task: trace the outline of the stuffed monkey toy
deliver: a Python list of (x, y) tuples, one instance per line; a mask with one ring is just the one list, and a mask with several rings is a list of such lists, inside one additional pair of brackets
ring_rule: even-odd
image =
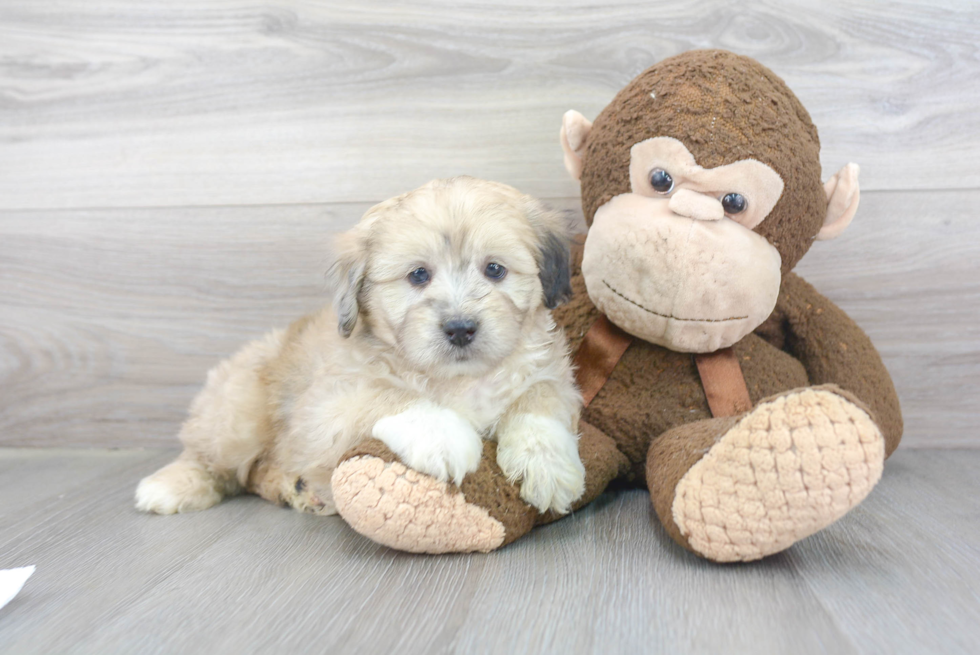
[[(849, 164), (822, 183), (818, 134), (806, 110), (781, 79), (754, 60), (722, 51), (692, 51), (664, 60), (635, 78), (592, 123), (574, 110), (564, 115), (560, 136), (568, 172), (579, 181), (588, 235), (572, 257), (573, 300), (553, 313), (569, 339), (584, 400), (579, 451), (586, 469), (586, 491), (575, 507), (589, 503), (614, 480), (648, 488), (658, 518), (674, 541), (704, 558), (721, 562), (754, 560), (781, 551), (836, 521), (868, 495), (903, 433), (895, 387), (868, 337), (846, 314), (791, 271), (814, 241), (837, 237), (854, 217), (859, 197), (857, 165)], [(382, 443), (369, 439), (347, 454), (333, 475), (333, 495), (342, 516), (361, 534), (397, 549), (419, 552), (490, 551), (557, 517), (541, 514), (524, 502), (496, 464), (495, 444), (488, 439), (479, 469), (456, 487), (406, 469)]]

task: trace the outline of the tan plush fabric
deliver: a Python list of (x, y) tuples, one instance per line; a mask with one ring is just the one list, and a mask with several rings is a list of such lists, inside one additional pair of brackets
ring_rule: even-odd
[(739, 421), (741, 417), (725, 417), (708, 419), (680, 425), (659, 436), (651, 445), (647, 459), (645, 475), (654, 508), (661, 522), (671, 538), (688, 550), (693, 550), (687, 539), (673, 520), (673, 506), (677, 485), (690, 469), (698, 463), (718, 440)]
[[(781, 277), (772, 313), (731, 347), (743, 375), (752, 409), (740, 416), (713, 419), (693, 355), (634, 338), (582, 415), (580, 453), (586, 469), (586, 491), (576, 508), (596, 497), (612, 479), (648, 486), (656, 513), (672, 538), (695, 553), (717, 561), (747, 560), (777, 552), (835, 520), (867, 495), (881, 474), (883, 459), (897, 447), (902, 433), (902, 418), (893, 383), (870, 339), (848, 316), (791, 271), (828, 219), (828, 201), (820, 176), (819, 139), (808, 114), (783, 81), (756, 61), (721, 51), (693, 51), (665, 60), (647, 70), (623, 89), (590, 127), (580, 115), (566, 116), (566, 155), (580, 160), (583, 208), (587, 222), (592, 224), (596, 209), (630, 190), (630, 152), (633, 145), (662, 136), (681, 140), (700, 167), (710, 169), (751, 160), (774, 171), (785, 186), (771, 213), (752, 229), (779, 252)], [(465, 479), (460, 490), (467, 504), (480, 508), (504, 527), (503, 545), (553, 517), (537, 515), (498, 471), (493, 444), (486, 444), (479, 470)], [(572, 299), (552, 312), (574, 353), (599, 315), (581, 271), (582, 249), (577, 247), (572, 269)], [(856, 170), (848, 169), (832, 186), (831, 215), (848, 219), (856, 205)], [(608, 263), (639, 278), (650, 272), (644, 258)], [(348, 458), (366, 454), (355, 449)]]
[[(575, 505), (576, 509), (596, 498), (614, 478), (649, 486), (655, 509), (669, 534), (682, 545), (712, 559), (728, 560), (729, 550), (693, 547), (673, 520), (674, 491), (682, 479), (741, 418), (712, 419), (693, 356), (667, 350), (635, 339), (583, 416), (580, 453), (587, 472), (585, 496)], [(771, 320), (734, 346), (752, 402), (757, 404), (781, 393), (834, 379), (848, 391), (834, 391), (869, 418), (874, 415), (884, 437), (881, 448), (891, 453), (901, 436), (901, 418), (893, 386), (870, 341), (850, 319), (795, 275), (784, 277), (784, 291)], [(435, 507), (459, 502), (482, 511), (505, 528), (502, 546), (527, 533), (534, 526), (559, 517), (540, 515), (520, 500), (519, 489), (506, 481), (495, 461), (496, 445), (487, 441), (479, 470), (467, 477), (459, 491), (454, 486), (430, 487)], [(411, 550), (412, 546), (382, 535), (398, 532), (396, 523), (382, 531), (379, 527), (374, 496), (362, 496), (354, 504), (345, 499), (357, 497), (358, 486), (334, 484), (334, 499), (342, 516), (363, 534), (398, 549)], [(572, 281), (573, 301), (555, 311), (556, 320), (565, 327), (574, 351), (598, 314), (588, 297), (580, 271), (575, 266)], [(397, 458), (381, 443), (369, 439), (344, 457), (391, 462)], [(465, 543), (454, 537), (441, 542), (443, 551), (428, 545), (426, 552), (481, 550), (494, 542), (479, 539)], [(803, 535), (795, 526), (769, 541), (782, 547), (793, 542), (786, 536)], [(368, 516), (369, 524), (353, 516), (350, 508), (360, 506)], [(456, 513), (438, 513), (444, 526), (456, 521)], [(410, 502), (409, 487), (402, 485), (390, 493), (401, 491), (404, 502)], [(358, 467), (379, 478), (385, 467)], [(821, 345), (835, 344), (829, 355), (817, 356)], [(820, 514), (811, 526), (835, 514)], [(462, 532), (481, 535), (481, 530), (467, 527)], [(428, 521), (424, 511), (415, 522)], [(820, 325), (824, 316), (830, 325)]]
[[(826, 218), (827, 202), (820, 175), (819, 138), (808, 113), (786, 84), (769, 69), (749, 58), (718, 50), (690, 51), (658, 62), (631, 81), (595, 119), (584, 151), (581, 179), (583, 208), (586, 220), (590, 224), (597, 208), (616, 196), (630, 191), (630, 148), (649, 138), (664, 136), (681, 139), (701, 167), (712, 168), (752, 158), (772, 168), (782, 178), (786, 189), (768, 218), (754, 229), (779, 249), (784, 273), (792, 269), (807, 250)], [(791, 232), (793, 239), (782, 238)]]
[(819, 388), (787, 394), (759, 405), (724, 434), (685, 474), (674, 491), (670, 517), (692, 550), (714, 561), (750, 561), (778, 552), (834, 522), (866, 497), (881, 476), (884, 457), (884, 441), (879, 430), (865, 411), (832, 390)]
[(449, 485), (407, 468), (399, 462), (368, 455), (358, 455), (345, 460), (335, 469), (332, 480), (338, 511), (355, 530), (379, 543), (402, 551), (435, 554), (449, 552), (487, 552), (504, 544), (505, 526), (490, 516), (486, 509), (467, 503), (463, 494)]
[[(534, 526), (560, 519), (563, 515), (539, 513), (520, 498), (520, 488), (506, 479), (496, 461), (496, 443), (485, 440), (482, 459), (476, 472), (467, 476), (460, 486), (439, 482), (404, 467), (385, 444), (369, 438), (347, 453), (333, 475), (333, 496), (338, 512), (354, 529), (377, 542), (400, 550), (430, 553), (487, 551), (509, 543), (525, 534)], [(588, 424), (580, 424), (579, 453), (587, 472), (584, 495), (572, 507), (576, 509), (590, 502), (603, 491), (612, 480), (624, 476), (629, 470), (629, 462), (609, 438)]]
[(859, 166), (853, 163), (849, 163), (829, 179), (824, 185), (826, 195), (828, 199), (828, 209), (824, 224), (816, 236), (817, 240), (830, 240), (840, 235), (853, 219), (859, 206), (860, 194), (858, 182)]
[[(780, 253), (763, 237), (732, 220), (704, 220), (673, 214), (676, 197), (689, 198), (692, 193), (681, 189), (667, 202), (633, 193), (617, 196), (598, 210), (584, 250), (582, 269), (591, 299), (613, 323), (632, 335), (676, 351), (705, 353), (730, 346), (757, 328), (772, 313), (779, 291), (781, 271)], [(700, 194), (697, 202), (722, 211), (721, 202)]]
[[(612, 438), (632, 463), (639, 482), (644, 480), (647, 452), (653, 440), (675, 426), (712, 418), (693, 355), (668, 350), (636, 338), (623, 356), (606, 383), (583, 414), (583, 419)], [(809, 384), (807, 372), (797, 359), (753, 333), (734, 345), (733, 349), (741, 366), (751, 400), (754, 404), (769, 396)], [(576, 264), (572, 277), (573, 299), (553, 312), (557, 322), (565, 327), (572, 351), (577, 349), (586, 331), (599, 314), (585, 291), (584, 281)]]
[[(706, 199), (703, 193), (714, 197), (723, 191), (736, 191), (752, 199), (747, 209), (731, 218), (749, 229), (756, 227), (771, 211), (778, 201), (784, 189), (784, 182), (777, 173), (763, 163), (752, 159), (739, 161), (714, 168), (706, 169), (698, 164), (685, 145), (673, 137), (655, 137), (633, 145), (631, 149), (631, 161), (630, 180), (633, 191), (646, 187), (648, 172), (657, 168), (669, 169), (675, 181), (680, 180), (685, 185), (671, 196), (671, 208), (677, 213), (695, 218), (698, 211), (684, 206), (684, 197)], [(720, 203), (711, 203), (703, 220), (719, 220), (725, 215)], [(838, 187), (834, 176), (834, 188)]]

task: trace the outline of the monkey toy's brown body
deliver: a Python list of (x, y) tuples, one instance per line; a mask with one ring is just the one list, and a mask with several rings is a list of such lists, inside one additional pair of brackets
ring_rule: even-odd
[[(755, 61), (720, 51), (699, 51), (664, 60), (632, 81), (592, 124), (573, 111), (566, 114), (561, 131), (567, 169), (582, 182), (583, 210), (590, 230), (572, 268), (572, 301), (554, 312), (574, 351), (587, 405), (582, 413), (580, 451), (587, 474), (583, 506), (615, 479), (649, 487), (656, 512), (670, 536), (687, 549), (714, 561), (747, 561), (778, 552), (838, 519), (870, 493), (901, 436), (902, 421), (895, 389), (871, 341), (845, 313), (790, 271), (815, 239), (832, 238), (846, 227), (858, 206), (857, 167), (849, 164), (825, 184), (820, 182), (819, 139), (807, 113), (782, 81)], [(395, 548), (424, 552), (490, 551), (557, 517), (540, 515), (526, 504), (496, 464), (494, 443), (487, 441), (482, 464), (458, 489), (408, 471), (379, 441), (367, 440), (338, 466), (332, 485), (339, 511), (358, 532)]]
[[(812, 433), (814, 469), (789, 467), (792, 480), (768, 490), (784, 497), (808, 488), (811, 497), (819, 486), (831, 506), (835, 490), (828, 478), (838, 477), (838, 488), (847, 493), (846, 508), (853, 506), (855, 487), (868, 492), (880, 473), (880, 460), (897, 447), (902, 429), (897, 399), (886, 372), (868, 338), (844, 313), (802, 279), (792, 274), (786, 276), (775, 311), (766, 323), (731, 347), (740, 368), (754, 409), (762, 403), (770, 423), (776, 403), (796, 431)], [(779, 479), (779, 442), (769, 432), (761, 443), (753, 443), (750, 429), (747, 444), (733, 443), (732, 453), (711, 472), (719, 489), (719, 506), (724, 506), (726, 493), (737, 511), (718, 517), (720, 543), (690, 544), (689, 533), (711, 542), (711, 522), (699, 526), (688, 520), (683, 534), (673, 517), (678, 483), (707, 452), (755, 412), (713, 419), (694, 357), (634, 338), (603, 386), (583, 413), (583, 422), (609, 436), (630, 465), (618, 472), (630, 481), (648, 486), (658, 515), (672, 537), (686, 547), (715, 560), (751, 559), (783, 549), (822, 526), (789, 520), (785, 534), (766, 528), (757, 533), (745, 528), (753, 520), (755, 501), (765, 506), (764, 490), (739, 483), (744, 475), (756, 484), (767, 464)], [(581, 272), (575, 271), (573, 302), (555, 311), (575, 350), (600, 314), (585, 292)], [(854, 430), (853, 448), (835, 441), (830, 449), (821, 448), (819, 425), (833, 422), (832, 411), (844, 414), (838, 424)], [(611, 460), (603, 438), (593, 435), (582, 444), (593, 448), (583, 453), (589, 458)], [(744, 544), (735, 543), (740, 532), (748, 537)], [(876, 421), (884, 439), (879, 439), (872, 421)], [(822, 405), (833, 406), (831, 413), (819, 411)], [(840, 516), (829, 506), (829, 519)], [(808, 520), (820, 513), (807, 511)], [(792, 422), (795, 414), (802, 424)]]

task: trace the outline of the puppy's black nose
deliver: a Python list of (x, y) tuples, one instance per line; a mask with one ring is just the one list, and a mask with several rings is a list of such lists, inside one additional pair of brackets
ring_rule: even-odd
[(473, 341), (478, 326), (475, 321), (467, 319), (452, 319), (443, 324), (443, 329), (449, 340), (454, 346), (461, 347), (465, 347)]

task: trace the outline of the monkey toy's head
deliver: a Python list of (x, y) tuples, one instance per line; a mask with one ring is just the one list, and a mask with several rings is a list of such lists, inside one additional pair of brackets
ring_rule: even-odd
[(723, 51), (693, 51), (669, 58), (645, 71), (620, 92), (592, 123), (575, 111), (566, 112), (560, 132), (567, 170), (581, 182), (583, 209), (589, 228), (581, 269), (591, 301), (616, 325), (635, 336), (680, 352), (709, 352), (730, 346), (758, 327), (773, 312), (782, 278), (805, 254), (813, 240), (834, 238), (849, 224), (859, 204), (858, 167), (850, 163), (823, 185), (817, 131), (804, 107), (781, 79), (754, 60)]

